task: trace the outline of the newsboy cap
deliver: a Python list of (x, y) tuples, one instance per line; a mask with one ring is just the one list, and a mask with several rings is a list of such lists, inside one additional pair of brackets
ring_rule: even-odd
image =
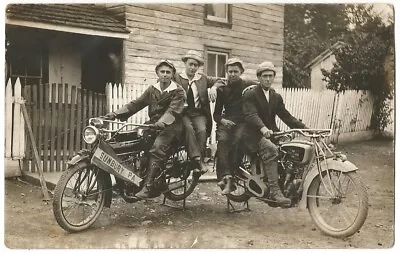
[(266, 62), (261, 63), (258, 67), (256, 71), (256, 75), (259, 76), (260, 76), (262, 72), (267, 71), (267, 70), (272, 71), (274, 72), (274, 76), (276, 75), (276, 71), (275, 67), (273, 63), (269, 61), (264, 61)]
[(239, 64), (241, 69), (242, 69), (242, 72), (244, 72), (243, 62), (238, 58), (232, 58), (228, 59), (225, 65), (226, 68), (226, 70), (228, 66), (236, 64)]
[(160, 63), (159, 61), (155, 68), (155, 72), (157, 73), (158, 68), (163, 65), (168, 66), (173, 69), (173, 73), (175, 74), (176, 73), (176, 69), (173, 63), (170, 61), (166, 59), (163, 60), (160, 61)]
[(181, 58), (183, 62), (186, 62), (188, 58), (194, 59), (194, 60), (198, 61), (199, 65), (204, 65), (204, 61), (201, 53), (197, 51), (193, 50), (190, 50)]

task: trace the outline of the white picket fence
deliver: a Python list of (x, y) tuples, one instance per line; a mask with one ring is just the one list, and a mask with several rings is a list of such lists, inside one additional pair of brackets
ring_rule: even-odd
[[(305, 124), (311, 128), (333, 128), (335, 132), (335, 136), (330, 140), (337, 140), (339, 136), (348, 133), (355, 133), (368, 131), (371, 119), (373, 108), (373, 97), (369, 91), (361, 91), (349, 90), (344, 93), (337, 93), (331, 90), (317, 91), (308, 89), (290, 88), (281, 88), (276, 90), (283, 98), (286, 107), (291, 114), (297, 118), (301, 119)], [(106, 95), (108, 107), (110, 112), (139, 97), (149, 85), (115, 84), (109, 83), (106, 87)], [(148, 118), (148, 111), (145, 109), (132, 116), (128, 121), (134, 123), (144, 123)], [(213, 123), (213, 128), (209, 143), (213, 145), (216, 141), (215, 128), (217, 127)], [(277, 126), (283, 131), (289, 128), (277, 117)], [(214, 103), (211, 103), (211, 111), (213, 114), (214, 108)]]
[(21, 110), (21, 104), (15, 102), (22, 101), (22, 91), (21, 84), (18, 78), (13, 88), (12, 84), (10, 79), (6, 85), (5, 96), (5, 159), (11, 159), (16, 160), (24, 158), (25, 148), (25, 137), (24, 133), (25, 125), (23, 117)]

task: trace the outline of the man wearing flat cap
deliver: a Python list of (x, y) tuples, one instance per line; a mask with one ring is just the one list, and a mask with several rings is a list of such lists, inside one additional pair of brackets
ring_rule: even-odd
[(246, 130), (241, 140), (243, 141), (242, 146), (247, 151), (251, 153), (257, 152), (261, 157), (270, 188), (269, 198), (277, 203), (280, 207), (290, 206), (291, 200), (283, 195), (278, 184), (278, 166), (277, 162), (278, 152), (278, 148), (269, 140), (271, 133), (279, 131), (275, 119), (277, 115), (289, 128), (297, 128), (302, 129), (307, 127), (302, 122), (291, 115), (285, 107), (282, 97), (271, 88), (273, 82), (276, 75), (275, 67), (272, 62), (267, 61), (260, 64), (256, 72), (259, 84), (252, 89), (245, 91), (243, 95), (244, 100), (243, 105), (243, 109), (246, 121)]
[[(213, 78), (197, 72), (200, 66), (204, 65), (204, 61), (200, 52), (194, 50), (190, 50), (181, 58), (185, 65), (185, 70), (181, 73), (175, 75), (174, 80), (183, 87), (187, 95), (187, 101), (186, 101), (182, 119), (183, 121), (187, 150), (189, 157), (196, 165), (194, 172), (198, 174), (207, 172), (207, 168), (204, 163), (204, 161), (206, 150), (206, 142), (211, 133), (212, 126), (212, 122), (210, 106), (210, 100), (214, 101), (217, 93), (216, 91), (217, 87), (224, 85), (221, 79)], [(211, 88), (209, 94), (207, 88)]]
[(221, 187), (223, 195), (229, 194), (236, 189), (233, 180), (234, 169), (239, 167), (239, 157), (235, 148), (244, 130), (244, 126), (245, 120), (242, 105), (243, 104), (242, 95), (243, 90), (249, 86), (257, 84), (255, 82), (248, 80), (244, 80), (240, 77), (244, 71), (243, 62), (237, 58), (231, 58), (226, 61), (225, 69), (227, 73), (228, 80), (227, 85), (218, 89), (217, 94), (217, 98), (213, 116), (217, 124), (217, 138), (218, 142), (217, 147), (217, 163), (216, 168), (217, 172), (218, 184)]
[(158, 77), (158, 82), (148, 87), (141, 96), (115, 111), (106, 115), (107, 119), (116, 119), (125, 120), (142, 109), (148, 106), (148, 113), (150, 120), (146, 123), (152, 123), (162, 130), (158, 135), (149, 151), (150, 155), (149, 160), (149, 171), (145, 180), (144, 186), (140, 192), (135, 195), (138, 197), (144, 199), (158, 196), (161, 193), (154, 189), (154, 180), (162, 165), (166, 159), (166, 153), (182, 134), (183, 128), (181, 116), (184, 106), (184, 102), (186, 98), (186, 94), (182, 87), (173, 81), (172, 79), (176, 72), (174, 65), (168, 60), (162, 60), (156, 65), (155, 70)]

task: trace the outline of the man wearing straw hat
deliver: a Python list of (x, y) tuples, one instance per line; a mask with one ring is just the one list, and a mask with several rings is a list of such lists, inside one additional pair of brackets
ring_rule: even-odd
[(149, 171), (146, 177), (144, 186), (141, 191), (135, 195), (142, 199), (151, 198), (160, 195), (160, 192), (155, 190), (154, 185), (154, 180), (160, 169), (162, 164), (167, 158), (166, 154), (175, 142), (180, 139), (183, 129), (181, 114), (183, 110), (186, 97), (185, 92), (181, 86), (173, 81), (172, 79), (176, 72), (174, 65), (168, 60), (162, 60), (155, 66), (155, 71), (159, 79), (157, 83), (148, 87), (141, 96), (115, 111), (106, 115), (106, 119), (116, 119), (125, 120), (132, 115), (144, 108), (148, 106), (148, 112), (150, 120), (148, 122), (163, 130), (157, 136), (150, 150), (149, 165)]
[[(183, 122), (186, 141), (186, 146), (189, 157), (196, 165), (195, 173), (200, 174), (207, 172), (207, 168), (204, 163), (204, 161), (206, 150), (206, 142), (211, 133), (212, 126), (212, 122), (210, 106), (210, 100), (214, 101), (217, 93), (216, 91), (217, 87), (224, 85), (223, 81), (220, 79), (209, 77), (198, 72), (199, 67), (204, 65), (204, 61), (200, 52), (194, 50), (190, 50), (181, 58), (185, 65), (185, 70), (181, 73), (175, 75), (174, 80), (182, 86), (186, 92), (187, 98), (182, 120)], [(208, 88), (210, 88), (210, 92), (208, 94)]]

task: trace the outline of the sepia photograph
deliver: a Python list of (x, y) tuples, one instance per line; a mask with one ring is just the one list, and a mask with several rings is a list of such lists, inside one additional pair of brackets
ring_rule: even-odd
[(156, 2), (125, 1), (60, 2), (8, 2), (3, 4), (5, 50), (3, 110), (4, 170), (3, 202), (4, 246), (5, 251), (49, 249), (175, 249), (180, 250), (203, 249), (211, 250), (224, 249), (261, 250), (278, 249), (356, 249), (391, 250), (395, 247), (395, 22), (393, 1), (325, 3), (272, 1), (268, 2)]

